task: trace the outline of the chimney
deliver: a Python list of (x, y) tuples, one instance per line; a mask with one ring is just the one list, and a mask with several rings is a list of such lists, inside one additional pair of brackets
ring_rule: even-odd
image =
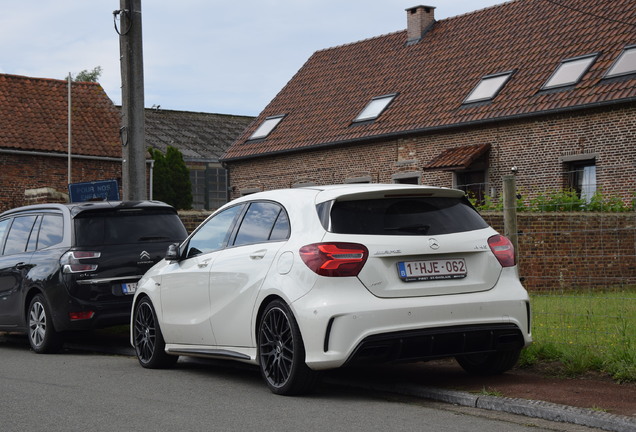
[(426, 31), (435, 23), (434, 12), (435, 7), (431, 6), (423, 6), (421, 5), (406, 9), (407, 15), (407, 44), (417, 43), (423, 36)]

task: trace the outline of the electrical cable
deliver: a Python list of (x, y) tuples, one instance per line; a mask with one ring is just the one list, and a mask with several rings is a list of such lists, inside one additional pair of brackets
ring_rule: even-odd
[[(127, 34), (130, 30), (132, 26), (132, 21), (130, 17), (129, 10), (125, 9), (121, 10), (117, 10), (113, 11), (113, 19), (115, 31), (116, 31), (118, 35), (123, 36)], [(124, 32), (120, 32), (120, 30), (117, 25), (117, 17), (123, 12), (126, 16), (126, 20), (128, 24), (127, 28)], [(121, 24), (121, 19), (120, 22)]]
[(583, 14), (591, 16), (608, 21), (626, 25), (636, 27), (636, 24), (625, 21), (620, 20), (611, 18), (597, 14), (581, 10), (561, 3), (555, 0), (543, 0), (555, 5), (561, 7)]

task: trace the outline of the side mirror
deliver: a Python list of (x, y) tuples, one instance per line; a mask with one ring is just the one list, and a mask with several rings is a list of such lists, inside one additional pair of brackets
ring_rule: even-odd
[(180, 259), (179, 244), (180, 243), (174, 243), (169, 245), (167, 250), (166, 252), (165, 259), (168, 261), (177, 261)]

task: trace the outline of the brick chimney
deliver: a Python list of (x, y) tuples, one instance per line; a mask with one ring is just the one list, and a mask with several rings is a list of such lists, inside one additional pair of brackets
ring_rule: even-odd
[(407, 44), (417, 43), (422, 38), (424, 34), (435, 22), (434, 13), (435, 7), (429, 6), (423, 6), (421, 5), (406, 9), (407, 15)]

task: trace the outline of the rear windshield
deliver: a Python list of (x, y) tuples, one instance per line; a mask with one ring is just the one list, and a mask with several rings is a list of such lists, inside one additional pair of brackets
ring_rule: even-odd
[[(321, 204), (322, 207), (332, 205), (330, 215), (330, 225), (323, 219), (323, 225), (332, 232), (343, 234), (399, 235), (437, 235), (476, 230), (488, 227), (486, 223), (466, 199), (425, 197), (401, 198), (338, 201)], [(318, 207), (319, 214), (324, 214), (324, 209)]]
[(187, 235), (186, 231), (177, 214), (169, 211), (154, 209), (132, 210), (125, 210), (102, 212), (84, 212), (75, 218), (76, 246), (91, 246), (151, 242), (181, 242)]

